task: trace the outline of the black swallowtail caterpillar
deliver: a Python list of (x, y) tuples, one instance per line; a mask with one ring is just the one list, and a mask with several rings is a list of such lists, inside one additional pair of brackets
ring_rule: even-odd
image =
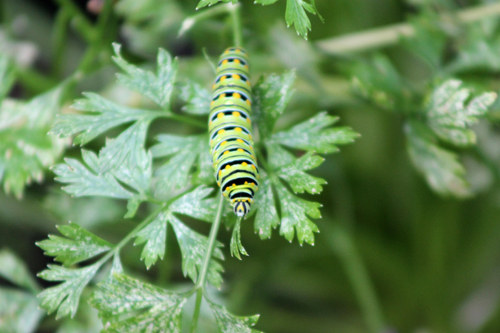
[(251, 85), (249, 79), (249, 70), (247, 53), (241, 48), (233, 47), (228, 49), (220, 56), (217, 69), (212, 102), (210, 108), (209, 124), (210, 148), (217, 183), (220, 187), (223, 195), (228, 198), (236, 215), (240, 217), (245, 216), (250, 210), (255, 193), (258, 189), (259, 174), (254, 151), (250, 117), (251, 109)]

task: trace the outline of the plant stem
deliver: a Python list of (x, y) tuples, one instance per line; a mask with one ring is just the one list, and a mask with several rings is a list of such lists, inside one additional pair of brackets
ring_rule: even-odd
[[(323, 51), (328, 54), (338, 54), (359, 51), (363, 51), (395, 44), (399, 42), (402, 37), (410, 38), (415, 36), (415, 28), (411, 25), (406, 23), (402, 23), (379, 28), (377, 28), (361, 32), (348, 34), (338, 37), (321, 40), (316, 42), (316, 45)], [(469, 23), (477, 21), (487, 17), (500, 15), (500, 3), (497, 2), (462, 10), (456, 12), (456, 16), (459, 22), (464, 23)], [(442, 21), (450, 21), (449, 16), (441, 16)]]
[(56, 2), (65, 10), (74, 21), (74, 27), (82, 36), (87, 42), (91, 42), (93, 39), (94, 31), (94, 27), (92, 23), (88, 19), (80, 10), (71, 0), (53, 0)]
[(196, 301), (195, 308), (192, 321), (191, 330), (190, 332), (193, 333), (196, 331), (200, 310), (203, 292), (205, 285), (210, 262), (215, 245), (217, 236), (218, 230), (220, 226), (222, 213), (224, 204), (224, 199), (223, 195), (219, 191), (219, 204), (217, 213), (209, 234), (208, 243), (204, 259), (201, 270), (199, 274), (198, 279), (195, 285), (186, 295), (189, 295), (196, 291)]
[(323, 226), (324, 231), (326, 228), (326, 234), (329, 239), (329, 243), (334, 251), (339, 257), (350, 280), (355, 294), (362, 309), (366, 323), (370, 332), (375, 333), (381, 333), (385, 327), (381, 308), (361, 257), (357, 250), (350, 234), (346, 229), (336, 224), (334, 228)]
[(62, 7), (57, 14), (53, 32), (53, 39), (52, 62), (52, 73), (54, 77), (59, 77), (61, 73), (63, 67), (64, 51), (66, 45), (67, 37), (67, 29), (71, 16), (70, 12), (66, 7)]
[(222, 14), (226, 13), (230, 11), (230, 4), (223, 5), (219, 5), (211, 7), (200, 12), (194, 15), (188, 17), (183, 21), (180, 29), (177, 36), (182, 36), (186, 32), (192, 28), (197, 22)]
[(162, 115), (165, 117), (171, 119), (188, 124), (204, 129), (208, 129), (208, 125), (204, 122), (199, 121), (182, 115), (174, 114), (170, 113), (172, 114), (168, 114)]
[(230, 9), (231, 19), (232, 19), (233, 31), (233, 38), (234, 46), (241, 46), (242, 44), (242, 29), (240, 13), (240, 4), (238, 3), (234, 4), (230, 3), (228, 5)]

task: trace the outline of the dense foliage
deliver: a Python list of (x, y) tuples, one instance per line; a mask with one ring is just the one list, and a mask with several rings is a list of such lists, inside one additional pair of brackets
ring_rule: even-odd
[[(497, 220), (500, 151), (497, 143), (500, 4), (492, 2), (410, 1), (396, 5), (382, 1), (383, 15), (372, 12), (369, 1), (342, 2), (291, 0), (257, 0), (254, 4), (235, 0), (55, 1), (56, 5), (10, 0), (0, 5), (0, 178), (4, 192), (0, 201), (0, 283), (0, 332), (380, 332), (384, 330), (448, 332), (497, 332), (500, 328), (500, 295), (497, 288), (500, 226)], [(237, 220), (214, 181), (207, 129), (215, 59), (227, 46), (244, 44), (250, 56), (256, 157), (260, 168), (259, 188), (249, 218)], [(408, 22), (334, 38), (341, 33), (398, 22), (403, 14)]]

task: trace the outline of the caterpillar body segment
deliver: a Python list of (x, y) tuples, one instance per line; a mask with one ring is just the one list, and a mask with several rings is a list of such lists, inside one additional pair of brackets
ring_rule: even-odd
[(254, 196), (258, 188), (258, 182), (259, 176), (251, 131), (251, 119), (250, 121), (252, 99), (249, 75), (248, 57), (245, 51), (237, 46), (227, 49), (220, 57), (217, 69), (216, 79), (213, 87), (214, 91), (210, 108), (209, 123), (210, 150), (217, 183), (220, 187), (223, 194), (230, 202), (236, 215), (242, 218), (250, 211)]

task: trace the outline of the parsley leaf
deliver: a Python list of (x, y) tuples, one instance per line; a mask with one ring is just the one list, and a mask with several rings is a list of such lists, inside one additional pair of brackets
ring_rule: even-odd
[(210, 113), (210, 104), (212, 97), (209, 91), (197, 83), (191, 81), (187, 81), (189, 82), (181, 87), (180, 98), (187, 103), (182, 109), (184, 112), (195, 115), (204, 115)]
[(98, 263), (84, 268), (76, 269), (68, 269), (61, 266), (53, 265), (48, 265), (49, 268), (36, 275), (48, 281), (65, 281), (57, 286), (48, 288), (41, 292), (38, 296), (41, 300), (40, 306), (48, 311), (49, 314), (58, 309), (56, 318), (60, 318), (70, 314), (72, 318), (77, 310), (80, 297), (83, 290), (95, 274), (100, 266)]
[(226, 308), (214, 303), (207, 299), (207, 301), (214, 315), (221, 333), (256, 333), (260, 332), (249, 327), (254, 326), (257, 322), (259, 318), (259, 315), (256, 315), (248, 317), (243, 317), (235, 316), (228, 312)]
[(294, 25), (298, 35), (300, 35), (307, 39), (307, 35), (311, 28), (311, 23), (306, 13), (307, 10), (310, 13), (316, 15), (316, 13), (322, 22), (324, 20), (319, 14), (316, 8), (314, 0), (311, 0), (310, 3), (303, 0), (287, 0), (287, 3), (285, 15), (285, 19), (288, 26)]
[(204, 7), (209, 6), (211, 6), (216, 4), (219, 2), (227, 3), (231, 2), (234, 4), (235, 4), (239, 1), (237, 0), (200, 0), (196, 8), (197, 10)]
[(279, 177), (287, 181), (290, 185), (295, 193), (299, 192), (302, 193), (306, 191), (312, 194), (319, 194), (322, 190), (322, 185), (327, 183), (324, 179), (311, 176), (303, 172), (317, 167), (325, 160), (323, 158), (310, 152), (291, 163), (284, 166), (277, 170), (277, 173)]
[[(119, 273), (113, 273), (111, 278), (99, 283), (96, 290), (92, 295), (89, 303), (99, 311), (105, 327), (104, 332), (143, 332), (147, 331), (156, 332), (162, 332), (181, 333), (181, 315), (182, 307), (186, 300), (186, 298), (179, 294), (166, 291), (162, 289), (140, 281)], [(147, 311), (137, 314), (137, 311), (143, 311)]]
[(458, 80), (448, 80), (435, 89), (432, 94), (428, 105), (427, 116), (427, 120), (429, 125), (440, 139), (457, 146), (468, 146), (476, 143), (476, 136), (474, 132), (466, 127), (478, 122), (480, 117), (484, 117), (488, 110), (488, 108), (495, 100), (497, 96), (495, 93), (485, 93), (473, 99), (468, 103), (466, 103), (470, 96), (470, 90), (465, 88), (461, 88), (462, 82)]
[(38, 242), (35, 244), (44, 250), (45, 250), (45, 255), (56, 257), (55, 260), (63, 263), (63, 265), (67, 267), (79, 262), (86, 260), (104, 252), (108, 251), (114, 247), (114, 245), (100, 238), (74, 223), (70, 223), (69, 225), (57, 226), (57, 228), (62, 235), (68, 237), (66, 238), (54, 235), (48, 235), (49, 239)]

